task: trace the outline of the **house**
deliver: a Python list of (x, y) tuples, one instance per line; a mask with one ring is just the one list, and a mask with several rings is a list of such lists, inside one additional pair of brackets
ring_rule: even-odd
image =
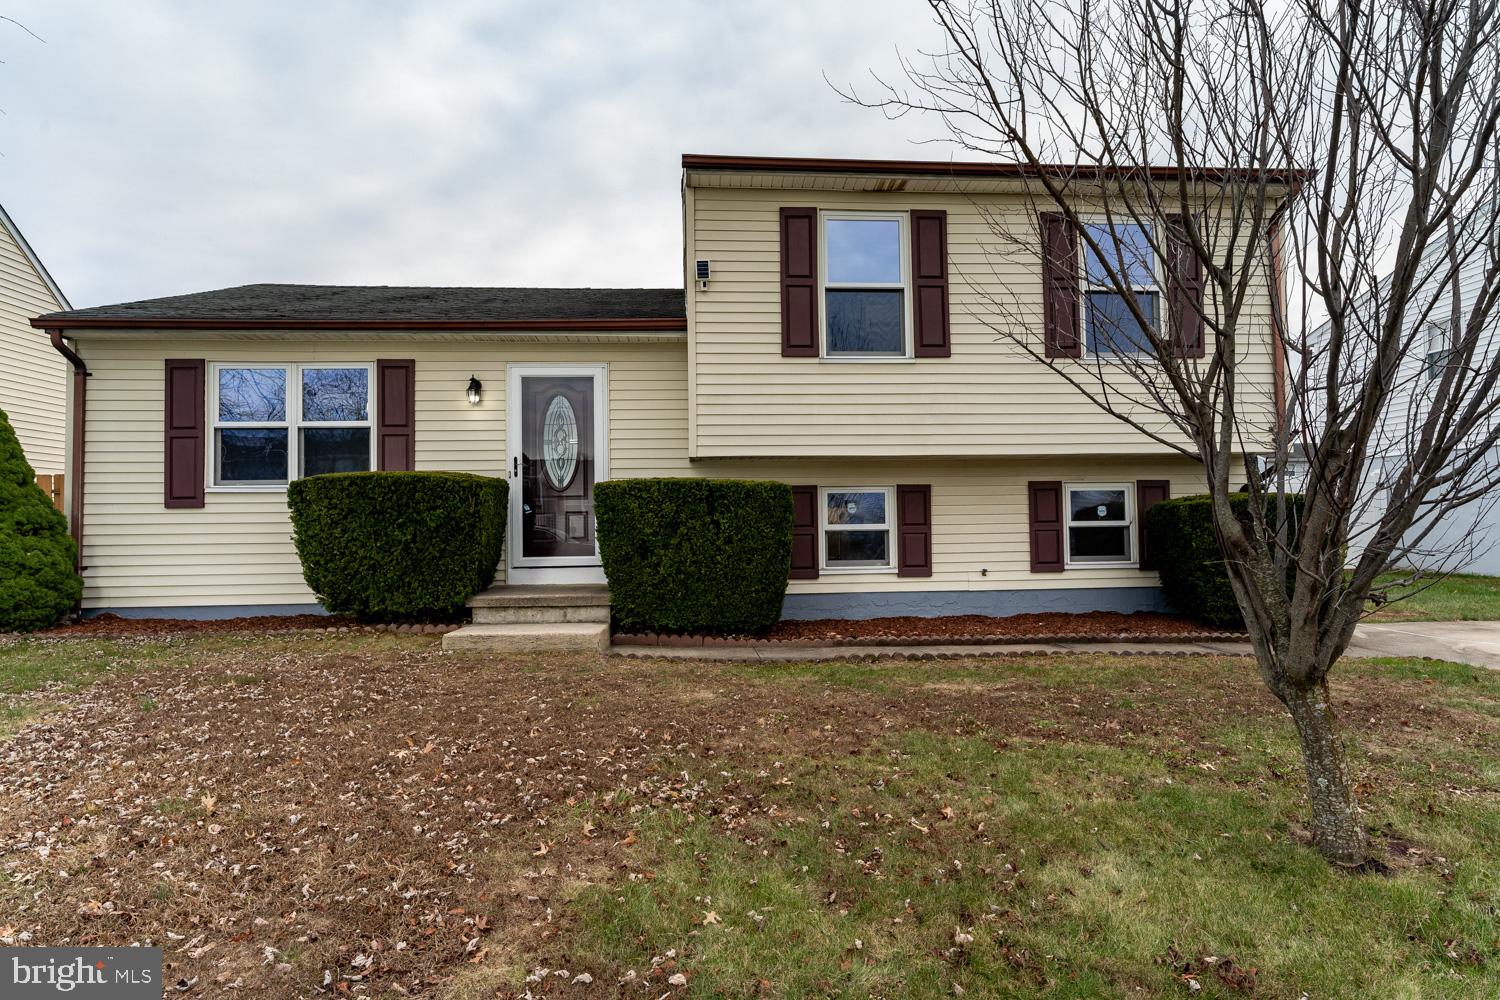
[(43, 489), (60, 502), (64, 486), (66, 409), (68, 396), (67, 363), (27, 321), (40, 313), (69, 309), (69, 303), (4, 208), (0, 206), (0, 410), (6, 414)]
[[(1420, 433), (1445, 366), (1449, 364), (1458, 340), (1451, 313), (1455, 287), (1461, 311), (1471, 309), (1488, 284), (1488, 254), (1470, 249), (1456, 267), (1456, 280), (1443, 288), (1434, 276), (1416, 292), (1400, 333), (1405, 347), (1393, 378), (1391, 394), (1371, 439), (1365, 479), (1352, 511), (1346, 565), (1354, 566), (1389, 505), (1392, 484), (1413, 454), (1425, 454)], [(1462, 506), (1435, 503), (1444, 491), (1440, 487), (1429, 496), (1429, 504), (1407, 532), (1394, 555), (1400, 565), (1423, 570), (1500, 575), (1500, 489), (1470, 489), (1500, 469), (1500, 454), (1491, 454), (1476, 463), (1459, 492), (1476, 494)], [(1371, 306), (1368, 292), (1352, 304), (1337, 373), (1328, 372), (1331, 326), (1327, 320), (1307, 334), (1310, 391), (1305, 393), (1307, 412), (1300, 416), (1314, 429), (1322, 424), (1330, 377), (1337, 399), (1358, 400), (1372, 359), (1374, 331), (1367, 328), (1381, 312)], [(1489, 371), (1500, 354), (1494, 322), (1479, 334), (1472, 366), (1475, 372)], [(1444, 240), (1435, 240), (1424, 255), (1420, 272), (1429, 276), (1446, 275), (1448, 248)], [(1300, 442), (1293, 446), (1287, 466), (1288, 487), (1299, 488), (1308, 472), (1309, 455)], [(1382, 279), (1376, 293), (1386, 295), (1390, 276)], [(1494, 425), (1481, 423), (1477, 438)]]
[[(592, 483), (611, 477), (698, 476), (778, 479), (795, 487), (796, 541), (785, 615), (790, 618), (1158, 609), (1162, 602), (1141, 534), (1142, 511), (1160, 498), (1203, 490), (1200, 467), (1101, 411), (996, 328), (996, 300), (1016, 306), (1003, 322), (1040, 347), (1083, 363), (1110, 342), (1097, 336), (1090, 309), (1109, 311), (1106, 292), (1086, 292), (1070, 232), (1061, 257), (999, 245), (1001, 230), (1037, 235), (1038, 219), (1011, 165), (685, 155), (683, 159), (685, 289), (394, 288), (257, 285), (42, 315), (32, 322), (73, 340), (75, 368), (89, 371), (83, 420), (70, 428), (83, 465), (73, 529), (81, 535), (86, 610), (135, 615), (218, 616), (314, 610), (290, 541), (284, 487), (290, 476), (365, 468), (455, 470), (509, 477), (514, 488), (503, 580), (528, 584), (602, 583), (590, 513)], [(1264, 289), (1266, 337), (1246, 346), (1265, 398), (1271, 398), (1270, 281)]]

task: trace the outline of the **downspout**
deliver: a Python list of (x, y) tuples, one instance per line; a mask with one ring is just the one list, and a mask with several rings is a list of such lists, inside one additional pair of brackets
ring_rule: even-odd
[(72, 366), (73, 384), (71, 419), (70, 464), (68, 472), (69, 516), (70, 533), (75, 543), (75, 569), (81, 574), (83, 570), (84, 508), (84, 459), (87, 380), (90, 374), (83, 359), (65, 342), (62, 328), (49, 328), (51, 344)]
[(1287, 361), (1285, 351), (1286, 330), (1283, 270), (1283, 238), (1282, 229), (1285, 201), (1273, 216), (1270, 228), (1270, 265), (1269, 282), (1272, 301), (1272, 324), (1273, 344), (1272, 357), (1277, 444), (1279, 449), (1283, 433), (1286, 429), (1287, 409)]

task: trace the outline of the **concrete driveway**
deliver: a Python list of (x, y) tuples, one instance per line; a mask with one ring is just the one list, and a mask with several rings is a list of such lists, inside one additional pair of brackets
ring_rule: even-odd
[(1428, 657), (1500, 670), (1500, 621), (1474, 621), (1470, 622), (1413, 622), (1358, 625), (1346, 655), (1364, 657), (1383, 656)]

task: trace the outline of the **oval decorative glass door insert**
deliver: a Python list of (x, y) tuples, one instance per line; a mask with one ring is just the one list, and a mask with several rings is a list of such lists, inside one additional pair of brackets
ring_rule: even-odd
[(578, 465), (578, 426), (576, 416), (572, 406), (561, 394), (554, 396), (549, 402), (544, 415), (542, 437), (544, 465), (548, 478), (555, 489), (564, 490), (573, 479)]

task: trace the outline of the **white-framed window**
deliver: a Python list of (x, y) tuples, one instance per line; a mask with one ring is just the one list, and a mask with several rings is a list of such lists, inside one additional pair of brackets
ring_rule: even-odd
[(1435, 381), (1458, 353), (1453, 346), (1455, 339), (1451, 333), (1452, 327), (1451, 322), (1429, 322), (1426, 327), (1426, 349), (1424, 353), (1423, 370), (1428, 381)]
[(894, 489), (890, 487), (830, 487), (820, 489), (820, 507), (822, 512), (821, 565), (824, 570), (879, 571), (894, 569), (891, 515), (894, 508)]
[(823, 357), (837, 359), (903, 359), (910, 356), (911, 310), (908, 217), (905, 213), (854, 212), (822, 212), (821, 217), (820, 263)]
[(366, 471), (374, 467), (374, 365), (361, 363), (289, 364), (224, 362), (211, 365), (208, 406), (211, 424), (209, 466), (211, 488), (260, 489), (283, 487), (293, 478), (332, 472)]
[(1064, 487), (1066, 562), (1067, 566), (1132, 566), (1137, 564), (1134, 540), (1135, 503), (1133, 486), (1129, 484), (1109, 483), (1066, 483)]
[[(1099, 357), (1150, 352), (1150, 342), (1142, 325), (1131, 309), (1130, 298), (1121, 292), (1121, 284), (1129, 288), (1149, 327), (1161, 329), (1161, 267), (1154, 248), (1155, 225), (1118, 221), (1085, 221), (1084, 226), (1090, 239), (1081, 239), (1084, 259), (1083, 322), (1087, 355)], [(1090, 240), (1100, 249), (1097, 253)], [(1118, 281), (1111, 278), (1111, 269)]]

